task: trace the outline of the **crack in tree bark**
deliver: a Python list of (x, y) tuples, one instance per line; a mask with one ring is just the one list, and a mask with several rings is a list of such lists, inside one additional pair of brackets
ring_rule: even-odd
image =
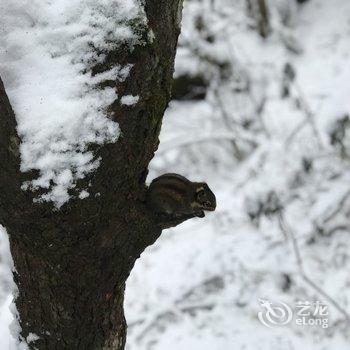
[(120, 93), (139, 95), (141, 100), (132, 108), (114, 102), (109, 109), (111, 117), (119, 123), (122, 133), (117, 143), (94, 148), (94, 154), (102, 159), (100, 168), (77, 183), (78, 188), (83, 188), (90, 184), (90, 196), (84, 200), (73, 199), (59, 210), (54, 210), (51, 203), (33, 203), (35, 193), (25, 192), (20, 189), (21, 183), (35, 176), (35, 172), (24, 174), (20, 173), (19, 140), (17, 133), (15, 117), (3, 85), (0, 79), (0, 221), (7, 229), (16, 270), (14, 278), (20, 292), (16, 302), (24, 339), (32, 332), (40, 337), (30, 348), (45, 349), (91, 349), (118, 350), (124, 348), (126, 337), (126, 325), (123, 308), (125, 282), (136, 260), (148, 245), (153, 244), (162, 232), (144, 203), (145, 185), (148, 165), (159, 144), (158, 140), (163, 114), (170, 99), (170, 92), (179, 27), (182, 0), (145, 0), (145, 7), (150, 27), (156, 37), (149, 45), (136, 47), (131, 53), (126, 47), (107, 53), (105, 64), (94, 67), (93, 74), (102, 72), (118, 64), (134, 63), (131, 75), (125, 83), (107, 82)]

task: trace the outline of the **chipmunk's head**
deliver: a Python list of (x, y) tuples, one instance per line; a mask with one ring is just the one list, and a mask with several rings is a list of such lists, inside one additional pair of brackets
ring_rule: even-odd
[(216, 198), (214, 194), (206, 183), (197, 183), (196, 191), (195, 195), (195, 199), (197, 206), (204, 210), (213, 211), (216, 209)]

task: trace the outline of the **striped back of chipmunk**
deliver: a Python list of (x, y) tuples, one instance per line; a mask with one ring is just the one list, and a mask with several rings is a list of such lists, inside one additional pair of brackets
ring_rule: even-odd
[(149, 188), (148, 202), (156, 211), (161, 212), (169, 213), (169, 214), (178, 212), (179, 213), (187, 213), (190, 209), (189, 202), (190, 188), (191, 182), (185, 178), (179, 175), (175, 174), (164, 174), (152, 182)]

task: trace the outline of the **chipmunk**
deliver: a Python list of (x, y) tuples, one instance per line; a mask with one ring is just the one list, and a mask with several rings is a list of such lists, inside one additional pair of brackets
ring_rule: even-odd
[(186, 216), (201, 217), (205, 216), (204, 211), (214, 211), (216, 207), (216, 197), (205, 182), (193, 182), (182, 176), (177, 174), (167, 173), (153, 180), (148, 189), (146, 196), (146, 204), (155, 214), (166, 215), (176, 217), (182, 217)]

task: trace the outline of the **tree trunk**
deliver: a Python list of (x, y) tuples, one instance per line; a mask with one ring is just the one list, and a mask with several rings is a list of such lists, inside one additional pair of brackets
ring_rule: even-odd
[(119, 124), (122, 134), (117, 143), (94, 148), (94, 154), (102, 159), (100, 167), (77, 184), (80, 189), (89, 186), (90, 196), (84, 200), (72, 199), (57, 211), (51, 203), (33, 203), (37, 193), (24, 192), (20, 188), (23, 181), (35, 177), (35, 172), (24, 174), (20, 173), (19, 139), (17, 135), (15, 117), (0, 80), (0, 221), (7, 229), (16, 270), (14, 276), (19, 292), (16, 302), (24, 340), (32, 332), (40, 338), (31, 344), (29, 348), (46, 349), (112, 349), (116, 350), (124, 348), (126, 336), (126, 325), (123, 308), (125, 282), (136, 260), (147, 246), (154, 243), (161, 233), (161, 228), (156, 223), (144, 204), (145, 186), (148, 165), (158, 145), (158, 138), (164, 111), (169, 101), (177, 39), (180, 29), (182, 0), (147, 0), (145, 5), (149, 24), (155, 35), (154, 41), (149, 45), (136, 47), (131, 53), (125, 48), (108, 53), (105, 63), (94, 68), (94, 73), (99, 73), (119, 64), (134, 63), (131, 75), (125, 83), (110, 81), (104, 83), (117, 89), (119, 94), (140, 95), (140, 101), (132, 108), (115, 103), (110, 106), (110, 113)]

